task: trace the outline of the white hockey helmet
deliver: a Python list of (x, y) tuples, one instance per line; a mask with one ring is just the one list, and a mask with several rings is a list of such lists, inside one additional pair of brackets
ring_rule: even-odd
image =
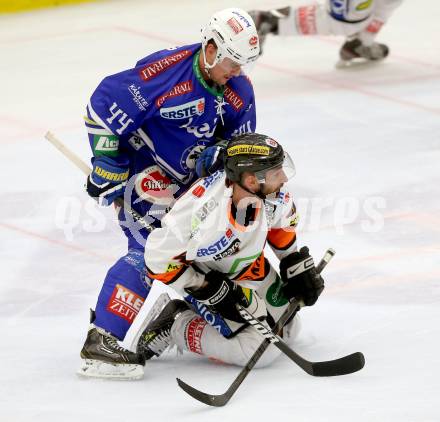
[[(215, 13), (211, 18), (207, 26), (202, 29), (202, 49), (204, 64), (208, 70), (226, 58), (240, 66), (243, 66), (251, 63), (258, 59), (260, 52), (259, 40), (257, 31), (253, 20), (247, 12), (238, 8), (228, 8)], [(205, 49), (208, 43), (212, 39), (217, 47), (217, 56), (212, 64), (207, 64), (205, 53)]]

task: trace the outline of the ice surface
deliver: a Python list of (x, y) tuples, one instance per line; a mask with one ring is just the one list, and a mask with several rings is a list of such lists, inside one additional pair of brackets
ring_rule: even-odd
[[(228, 6), (253, 8), (285, 5), (275, 1), (114, 1), (0, 17), (0, 178), (2, 182), (0, 216), (0, 336), (0, 422), (105, 420), (180, 421), (270, 420), (319, 422), (323, 421), (438, 422), (440, 385), (440, 245), (440, 34), (438, 29), (439, 1), (405, 2), (379, 36), (391, 46), (391, 56), (383, 63), (367, 69), (336, 70), (334, 66), (342, 39), (329, 37), (268, 39), (265, 52), (252, 76), (257, 97), (258, 131), (272, 135), (286, 146), (298, 167), (293, 186), (302, 217), (299, 239), (318, 259), (328, 246), (337, 250), (337, 256), (325, 271), (326, 291), (315, 307), (301, 311), (303, 328), (295, 348), (307, 358), (321, 360), (362, 350), (367, 360), (364, 370), (354, 375), (329, 379), (312, 379), (283, 356), (270, 367), (252, 372), (225, 409), (210, 409), (188, 397), (176, 386), (176, 376), (208, 392), (223, 393), (237, 374), (239, 368), (216, 365), (198, 356), (170, 354), (148, 363), (143, 382), (109, 382), (78, 379), (75, 374), (88, 323), (88, 307), (93, 307), (107, 268), (125, 251), (125, 240), (116, 225), (112, 210), (100, 210), (101, 219), (94, 217), (82, 188), (84, 176), (42, 138), (49, 128), (85, 160), (89, 155), (82, 117), (90, 94), (104, 76), (129, 67), (138, 59), (158, 49), (198, 40), (199, 29), (213, 11)], [(60, 227), (73, 223), (65, 233)]]

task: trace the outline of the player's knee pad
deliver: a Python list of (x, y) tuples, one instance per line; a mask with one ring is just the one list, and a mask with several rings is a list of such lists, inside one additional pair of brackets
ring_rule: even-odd
[(127, 254), (118, 260), (110, 269), (107, 274), (99, 296), (96, 308), (96, 316), (95, 325), (96, 325), (110, 332), (118, 338), (123, 339), (128, 329), (141, 308), (150, 289), (146, 275), (143, 254), (141, 250), (130, 250)]
[[(236, 356), (237, 362), (235, 363), (241, 366), (246, 365), (249, 360), (257, 349), (260, 346), (264, 339), (255, 329), (256, 328), (249, 326), (236, 337), (239, 342), (240, 348), (240, 353), (236, 352)], [(280, 351), (271, 344), (260, 358), (255, 366), (257, 368), (268, 366), (280, 355)]]

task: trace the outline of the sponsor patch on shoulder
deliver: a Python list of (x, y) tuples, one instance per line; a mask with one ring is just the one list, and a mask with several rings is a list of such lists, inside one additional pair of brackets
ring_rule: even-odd
[(192, 54), (190, 50), (182, 50), (182, 51), (172, 54), (154, 62), (148, 64), (139, 71), (140, 76), (143, 81), (148, 81), (153, 78), (157, 76), (163, 72), (168, 68), (172, 67)]

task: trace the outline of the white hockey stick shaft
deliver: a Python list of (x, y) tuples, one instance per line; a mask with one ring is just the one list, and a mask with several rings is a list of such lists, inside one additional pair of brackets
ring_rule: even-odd
[[(77, 155), (72, 151), (53, 134), (50, 131), (46, 133), (45, 138), (53, 145), (67, 158), (85, 174), (88, 175), (91, 173), (92, 169)], [(129, 214), (137, 224), (138, 222), (142, 227), (151, 232), (155, 228), (147, 222), (144, 218), (133, 209), (130, 204), (121, 197), (115, 199), (114, 203), (118, 206), (124, 208), (125, 212)]]
[(64, 144), (52, 133), (49, 131), (45, 134), (45, 138), (67, 158), (86, 175), (90, 174), (92, 170), (89, 165), (71, 150)]

